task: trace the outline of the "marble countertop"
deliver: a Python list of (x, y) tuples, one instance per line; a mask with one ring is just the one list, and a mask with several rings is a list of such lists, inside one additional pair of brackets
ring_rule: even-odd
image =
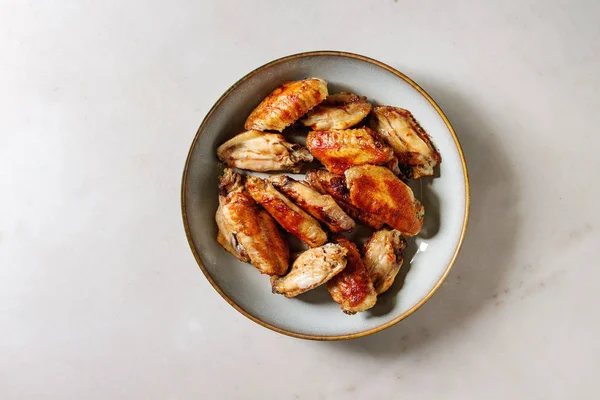
[[(170, 2), (132, 0), (33, 2), (10, 0), (0, 5), (0, 254), (0, 391), (2, 399), (365, 399), (597, 399), (597, 377), (600, 370), (600, 294), (599, 130), (600, 3), (596, 1), (393, 1), (246, 2), (177, 0)], [(447, 114), (463, 144), (471, 177), (472, 201), (470, 224), (462, 252), (446, 283), (430, 301), (408, 319), (378, 334), (357, 340), (329, 343), (298, 340), (266, 330), (237, 313), (213, 290), (196, 265), (185, 238), (179, 206), (181, 174), (188, 149), (200, 121), (217, 98), (237, 79), (261, 64), (287, 54), (316, 49), (346, 50), (377, 58), (409, 75), (427, 90)]]

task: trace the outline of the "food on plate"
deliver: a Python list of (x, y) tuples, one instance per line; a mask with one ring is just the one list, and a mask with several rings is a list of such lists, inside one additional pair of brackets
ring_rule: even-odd
[(407, 243), (398, 230), (393, 230), (383, 229), (374, 233), (363, 246), (363, 261), (378, 295), (388, 290), (393, 283), (403, 263), (402, 251), (406, 248)]
[(311, 170), (306, 173), (306, 177), (311, 186), (323, 194), (329, 194), (348, 215), (360, 223), (376, 230), (382, 228), (384, 224), (383, 222), (371, 214), (363, 211), (351, 204), (349, 191), (346, 185), (346, 179), (344, 175), (337, 175), (325, 170)]
[(287, 142), (281, 134), (265, 133), (255, 130), (251, 130), (239, 134), (219, 146), (217, 150), (217, 157), (228, 166), (243, 169), (260, 172), (273, 171), (287, 171), (296, 173), (300, 171), (304, 163), (313, 161), (313, 157), (306, 148), (298, 144)]
[(357, 124), (365, 118), (370, 112), (372, 107), (365, 97), (360, 97), (351, 93), (341, 92), (343, 93), (332, 94), (327, 97), (323, 102), (307, 113), (305, 117), (300, 122), (304, 125), (314, 130), (326, 130), (337, 129), (335, 130), (347, 129)]
[(271, 281), (272, 289), (273, 293), (282, 294), (286, 297), (291, 298), (310, 290), (328, 281), (343, 270), (347, 264), (346, 256), (347, 252), (346, 248), (337, 244), (328, 243), (320, 247), (312, 248), (300, 254), (293, 263), (289, 273), (284, 276), (272, 276)]
[(270, 177), (271, 183), (280, 191), (295, 202), (298, 206), (318, 220), (324, 223), (331, 231), (335, 233), (352, 230), (356, 223), (346, 214), (330, 195), (320, 193), (312, 187), (285, 175), (277, 175)]
[(350, 168), (345, 173), (346, 181), (350, 196), (350, 202), (361, 210), (371, 214), (406, 235), (412, 236), (418, 234), (422, 227), (424, 214), (424, 206), (415, 198), (411, 189), (387, 168), (373, 165), (363, 165)]
[(341, 130), (312, 131), (307, 135), (306, 144), (311, 154), (321, 162), (329, 171), (337, 174), (341, 174), (350, 167), (358, 165), (371, 164), (377, 165), (389, 163), (394, 157), (393, 150), (385, 144), (374, 137), (374, 133), (369, 127), (364, 128)]
[(370, 125), (385, 142), (391, 147), (398, 158), (400, 164), (406, 166), (409, 173), (409, 177), (415, 179), (425, 176), (430, 176), (434, 174), (434, 167), (441, 162), (441, 156), (433, 144), (430, 137), (416, 120), (410, 111), (400, 108), (385, 106), (374, 107), (372, 115), (369, 121)]
[(327, 283), (327, 287), (334, 301), (341, 305), (342, 311), (347, 314), (353, 314), (364, 311), (374, 306), (377, 300), (377, 296), (368, 272), (362, 260), (357, 247), (354, 243), (343, 237), (338, 237), (335, 242), (347, 250), (347, 266)]
[(254, 200), (265, 208), (285, 230), (299, 238), (302, 241), (312, 247), (317, 247), (327, 243), (327, 234), (321, 227), (318, 221), (309, 215), (276, 189), (268, 180), (253, 176), (248, 176), (245, 187)]
[[(218, 229), (217, 241), (226, 250), (242, 261), (252, 263), (261, 273), (271, 275), (272, 292), (291, 298), (324, 284), (344, 313), (353, 314), (370, 309), (376, 304), (377, 298), (391, 287), (403, 263), (403, 252), (408, 243), (402, 235), (412, 236), (419, 233), (423, 225), (424, 209), (406, 182), (410, 179), (433, 175), (435, 166), (441, 162), (441, 157), (428, 135), (408, 110), (387, 106), (372, 107), (366, 98), (345, 92), (328, 95), (327, 82), (319, 77), (287, 82), (276, 89), (255, 108), (246, 120), (245, 130), (217, 148), (218, 158), (228, 166), (220, 178), (219, 201), (215, 217)], [(245, 177), (231, 168), (260, 172), (281, 171), (298, 174), (305, 164), (319, 160), (326, 169), (313, 169), (306, 172), (306, 182), (280, 173), (264, 178), (252, 175)], [(356, 224), (362, 224), (375, 231), (362, 247), (362, 257), (355, 243), (338, 234), (353, 230)], [(280, 227), (297, 237), (311, 248), (296, 256), (291, 267), (289, 246)], [(306, 147), (286, 140), (282, 134), (264, 131), (286, 131), (287, 136), (307, 131), (301, 125), (312, 129), (306, 136)], [(361, 123), (370, 114), (368, 126)], [(329, 244), (328, 231), (334, 235)]]
[(256, 130), (263, 131), (272, 130), (281, 132), (282, 131), (324, 100), (328, 95), (327, 82), (320, 78), (311, 78), (302, 80), (286, 82), (271, 93), (256, 107), (248, 117), (245, 123), (245, 130)]
[(226, 168), (223, 175), (220, 179), (219, 190), (219, 204), (216, 215), (216, 219), (218, 227), (217, 241), (229, 252), (242, 261), (251, 262), (262, 274), (277, 275), (285, 274), (288, 268), (290, 255), (288, 245), (274, 219), (264, 209), (260, 208), (250, 196), (244, 191), (243, 176), (229, 168)]

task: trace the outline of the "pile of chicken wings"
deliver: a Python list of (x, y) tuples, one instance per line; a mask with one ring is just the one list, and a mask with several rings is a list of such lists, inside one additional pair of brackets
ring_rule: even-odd
[[(254, 109), (245, 122), (245, 130), (217, 148), (218, 158), (227, 166), (219, 182), (219, 203), (216, 215), (218, 230), (217, 241), (230, 253), (240, 260), (251, 264), (262, 273), (271, 275), (272, 292), (291, 298), (325, 283), (333, 299), (347, 315), (364, 311), (374, 306), (378, 296), (390, 288), (403, 262), (402, 253), (407, 243), (402, 235), (411, 236), (418, 234), (423, 224), (424, 208), (406, 183), (410, 179), (433, 175), (435, 166), (441, 162), (441, 157), (428, 135), (408, 110), (389, 106), (372, 106), (366, 98), (350, 93), (329, 94), (326, 81), (319, 77), (285, 83), (276, 89)], [(232, 168), (260, 172), (301, 172), (304, 165), (317, 159), (325, 168), (307, 170), (305, 182), (283, 174), (271, 175), (267, 178), (241, 174)], [(357, 223), (375, 230), (362, 249), (340, 233), (352, 231)], [(306, 147), (287, 141), (283, 134), (290, 126), (303, 126), (311, 129), (306, 138)], [(291, 256), (288, 242), (284, 238), (281, 228), (298, 238), (308, 246), (308, 250)]]

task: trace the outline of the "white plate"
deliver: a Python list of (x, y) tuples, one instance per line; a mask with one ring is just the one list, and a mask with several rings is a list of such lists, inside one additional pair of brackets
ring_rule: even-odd
[[(378, 61), (350, 53), (322, 51), (298, 54), (276, 60), (251, 72), (236, 83), (219, 99), (204, 119), (193, 141), (185, 167), (182, 185), (182, 207), (185, 230), (193, 253), (206, 277), (221, 296), (240, 312), (263, 326), (295, 337), (326, 340), (348, 339), (367, 335), (389, 327), (412, 313), (433, 295), (448, 274), (458, 254), (466, 229), (469, 205), (469, 187), (465, 160), (457, 138), (450, 124), (439, 107), (418, 85), (396, 70)], [(217, 229), (214, 218), (217, 205), (217, 183), (223, 168), (216, 157), (216, 146), (242, 131), (245, 118), (261, 100), (284, 81), (301, 79), (308, 77), (321, 77), (329, 82), (329, 92), (348, 91), (367, 97), (374, 104), (398, 106), (410, 110), (432, 138), (442, 156), (438, 177), (422, 179), (411, 184), (416, 196), (425, 205), (425, 219), (423, 231), (408, 243), (403, 267), (393, 286), (381, 296), (373, 309), (351, 316), (342, 313), (338, 304), (332, 301), (326, 289), (321, 287), (292, 299), (271, 293), (268, 276), (262, 275), (251, 265), (240, 262), (224, 250), (215, 240)]]

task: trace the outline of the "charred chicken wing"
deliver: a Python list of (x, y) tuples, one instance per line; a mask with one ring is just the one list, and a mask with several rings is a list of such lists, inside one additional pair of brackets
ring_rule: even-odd
[(296, 236), (305, 243), (312, 247), (320, 246), (326, 243), (327, 239), (327, 235), (320, 226), (319, 222), (302, 210), (290, 200), (276, 189), (268, 180), (259, 178), (254, 176), (248, 176), (246, 184), (246, 188), (254, 200), (265, 208), (285, 230)]
[(262, 273), (272, 275), (281, 275), (287, 272), (289, 260), (289, 248), (273, 218), (264, 210), (259, 207), (249, 195), (244, 192), (243, 177), (227, 167), (220, 180), (219, 191), (219, 205), (216, 217), (219, 230), (217, 237), (218, 242), (228, 251), (242, 261), (249, 261)]
[(319, 160), (329, 171), (337, 174), (341, 174), (350, 167), (358, 165), (371, 164), (379, 165), (390, 162), (394, 156), (393, 150), (389, 147), (375, 138), (372, 134), (374, 132), (369, 128), (362, 128), (358, 129), (339, 130), (319, 131), (311, 131), (308, 135), (306, 141), (307, 146), (313, 156)]
[(371, 228), (377, 230), (382, 228), (384, 223), (373, 215), (363, 211), (351, 204), (350, 197), (350, 193), (346, 185), (346, 179), (344, 175), (337, 175), (325, 170), (309, 170), (306, 175), (307, 180), (309, 184), (321, 193), (331, 195), (332, 197), (348, 215), (358, 222)]
[(421, 230), (424, 214), (424, 209), (422, 205), (414, 196), (412, 190), (387, 168), (379, 166), (363, 165), (348, 169), (345, 173), (346, 180), (350, 194), (350, 202), (363, 211), (372, 214), (392, 227), (409, 236), (416, 235)]
[(303, 80), (286, 82), (276, 89), (270, 94), (254, 109), (245, 122), (245, 129), (262, 131), (269, 130), (282, 131), (324, 100), (328, 94), (326, 81), (319, 78), (311, 78)]
[(377, 295), (365, 266), (360, 256), (358, 249), (354, 243), (343, 237), (338, 237), (335, 242), (347, 250), (347, 265), (344, 269), (327, 283), (327, 287), (334, 301), (341, 305), (343, 312), (347, 314), (354, 314), (358, 312), (364, 311), (374, 306), (377, 299)]
[(330, 195), (320, 193), (312, 187), (306, 184), (297, 181), (290, 177), (283, 175), (277, 175), (270, 178), (273, 185), (280, 191), (295, 202), (298, 206), (320, 221), (326, 224), (332, 232), (340, 232), (352, 230), (355, 225), (354, 221), (345, 213)]

